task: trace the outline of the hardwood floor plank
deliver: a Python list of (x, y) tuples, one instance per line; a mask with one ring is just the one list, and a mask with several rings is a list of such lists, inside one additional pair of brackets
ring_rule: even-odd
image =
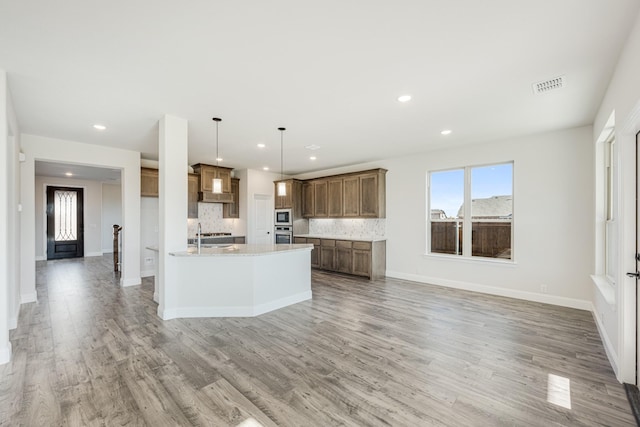
[[(179, 319), (164, 322), (157, 317), (157, 305), (152, 301), (153, 279), (145, 278), (141, 286), (121, 288), (109, 256), (36, 263), (38, 302), (22, 306), (16, 330), (12, 331), (13, 361), (0, 367), (0, 425), (102, 425), (153, 426), (168, 425), (235, 426), (254, 420), (262, 425), (305, 426), (629, 426), (636, 425), (625, 395), (610, 366), (590, 312), (391, 279), (372, 280), (317, 271), (312, 272), (313, 299), (253, 318)], [(549, 383), (553, 375), (563, 380), (564, 388)]]

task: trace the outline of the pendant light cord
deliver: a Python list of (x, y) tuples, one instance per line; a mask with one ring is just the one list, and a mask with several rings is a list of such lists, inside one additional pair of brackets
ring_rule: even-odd
[(283, 127), (277, 129), (281, 132), (281, 180), (283, 180), (283, 165), (284, 161), (283, 150), (283, 132), (287, 129)]

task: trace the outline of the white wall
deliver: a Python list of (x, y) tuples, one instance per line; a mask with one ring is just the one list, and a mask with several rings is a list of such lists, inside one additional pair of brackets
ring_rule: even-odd
[[(274, 199), (273, 201), (274, 189), (274, 181), (280, 179), (280, 175), (274, 173), (248, 169), (247, 170), (237, 171), (237, 175), (240, 179), (241, 196), (245, 195), (241, 201), (240, 214), (241, 218), (246, 218), (246, 230), (247, 243), (254, 243), (256, 237), (254, 234), (254, 218), (255, 214), (254, 209), (254, 195), (271, 195), (271, 214), (273, 217)], [(274, 220), (272, 216), (270, 223), (273, 224)]]
[(123, 189), (122, 220), (123, 229), (122, 236), (123, 241), (121, 281), (122, 287), (141, 284), (140, 269), (140, 157), (138, 152), (26, 134), (21, 134), (21, 143), (26, 159), (21, 168), (21, 198), (23, 206), (21, 248), (21, 295), (35, 295), (35, 244), (36, 238), (35, 227), (36, 223), (35, 208), (35, 161), (38, 160), (80, 164), (84, 165), (120, 169)]
[[(381, 167), (387, 169), (386, 184), (387, 215), (386, 222), (388, 276), (585, 309), (590, 309), (593, 233), (591, 213), (593, 204), (592, 175), (591, 126), (425, 153), (406, 157), (387, 160), (298, 176), (305, 179), (317, 176)], [(428, 171), (469, 165), (498, 163), (514, 161), (514, 263), (509, 263), (426, 255), (426, 177)], [(541, 284), (547, 285), (548, 293), (541, 293)]]
[(116, 185), (103, 183), (102, 188), (101, 242), (102, 252), (105, 253), (113, 253), (113, 224), (122, 225), (122, 191), (120, 183)]
[[(620, 213), (621, 239), (618, 246), (620, 261), (618, 275), (620, 279), (615, 289), (615, 303), (609, 304), (596, 286), (592, 286), (592, 296), (594, 304), (594, 313), (609, 357), (619, 380), (623, 382), (636, 383), (635, 375), (636, 351), (636, 288), (635, 279), (626, 277), (624, 272), (635, 271), (636, 266), (633, 257), (636, 242), (635, 227), (635, 135), (640, 129), (640, 54), (640, 15), (639, 15), (625, 45), (608, 88), (594, 122), (593, 151), (600, 148), (597, 140), (612, 113), (615, 115), (616, 144), (619, 151)], [(599, 246), (590, 256), (598, 258), (602, 252)], [(597, 229), (599, 221), (596, 215), (592, 228)]]
[(71, 178), (49, 177), (36, 176), (35, 183), (35, 246), (36, 260), (46, 260), (47, 229), (46, 226), (46, 186), (50, 185), (83, 188), (84, 206), (84, 256), (98, 256), (102, 255), (102, 237), (101, 233), (102, 225), (101, 219), (102, 213), (102, 184), (97, 181), (76, 180)]
[(11, 344), (9, 340), (9, 330), (16, 327), (19, 310), (20, 294), (19, 290), (20, 272), (20, 215), (18, 211), (20, 182), (18, 157), (19, 151), (19, 129), (7, 83), (7, 76), (5, 70), (0, 70), (0, 198), (0, 364), (7, 363), (11, 358)]

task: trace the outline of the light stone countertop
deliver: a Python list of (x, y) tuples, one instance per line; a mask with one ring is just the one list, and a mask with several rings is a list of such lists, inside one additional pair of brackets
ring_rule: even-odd
[(299, 251), (309, 251), (313, 249), (313, 244), (229, 244), (227, 245), (218, 245), (218, 247), (212, 247), (212, 245), (202, 245), (199, 254), (196, 245), (189, 245), (187, 251), (171, 252), (168, 255), (180, 257), (200, 257), (223, 256), (256, 256)]
[(294, 237), (296, 237), (326, 239), (353, 241), (373, 242), (380, 241), (386, 241), (386, 237), (374, 236), (362, 236), (338, 235), (314, 234), (295, 234)]

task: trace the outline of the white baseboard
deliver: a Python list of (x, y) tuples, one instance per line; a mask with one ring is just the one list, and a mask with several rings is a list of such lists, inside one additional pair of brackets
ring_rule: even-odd
[(148, 277), (155, 276), (155, 269), (151, 269), (149, 270), (142, 270), (141, 273), (141, 277)]
[(525, 300), (530, 301), (544, 303), (583, 310), (592, 311), (592, 305), (591, 301), (570, 298), (546, 294), (542, 294), (479, 284), (418, 275), (392, 271), (387, 270), (386, 276), (394, 278), (458, 289)]
[(17, 328), (17, 317), (12, 317), (8, 319), (8, 322), (9, 330), (12, 330)]
[(622, 382), (618, 377), (619, 372), (617, 363), (618, 359), (617, 351), (616, 351), (609, 338), (601, 318), (600, 318), (594, 305), (593, 304), (591, 310), (600, 336), (603, 343), (604, 348), (609, 361), (616, 376), (620, 382)]
[(163, 320), (167, 320), (177, 318), (191, 318), (214, 317), (253, 317), (297, 303), (308, 300), (312, 298), (312, 292), (310, 290), (270, 302), (254, 306), (216, 307), (185, 307), (165, 310), (158, 307), (158, 314)]
[(158, 292), (154, 292), (153, 297), (153, 301), (157, 303), (159, 303), (159, 296)]
[(93, 257), (102, 256), (103, 254), (103, 252), (89, 252), (84, 254), (84, 257)]
[(121, 278), (120, 281), (120, 286), (122, 287), (126, 287), (140, 285), (141, 283), (141, 277), (136, 277), (138, 278), (127, 278), (129, 279)]
[(113, 253), (113, 249), (112, 248), (108, 248), (104, 249), (103, 247), (102, 252), (104, 254), (109, 254)]
[(20, 299), (20, 303), (23, 304), (34, 302), (37, 302), (37, 292), (33, 292), (31, 293), (27, 293), (21, 294)]
[(4, 346), (0, 347), (0, 364), (5, 364), (11, 361), (12, 349), (11, 343), (9, 340)]
[(46, 260), (46, 256), (39, 255), (35, 257), (35, 260), (38, 261), (44, 261)]

